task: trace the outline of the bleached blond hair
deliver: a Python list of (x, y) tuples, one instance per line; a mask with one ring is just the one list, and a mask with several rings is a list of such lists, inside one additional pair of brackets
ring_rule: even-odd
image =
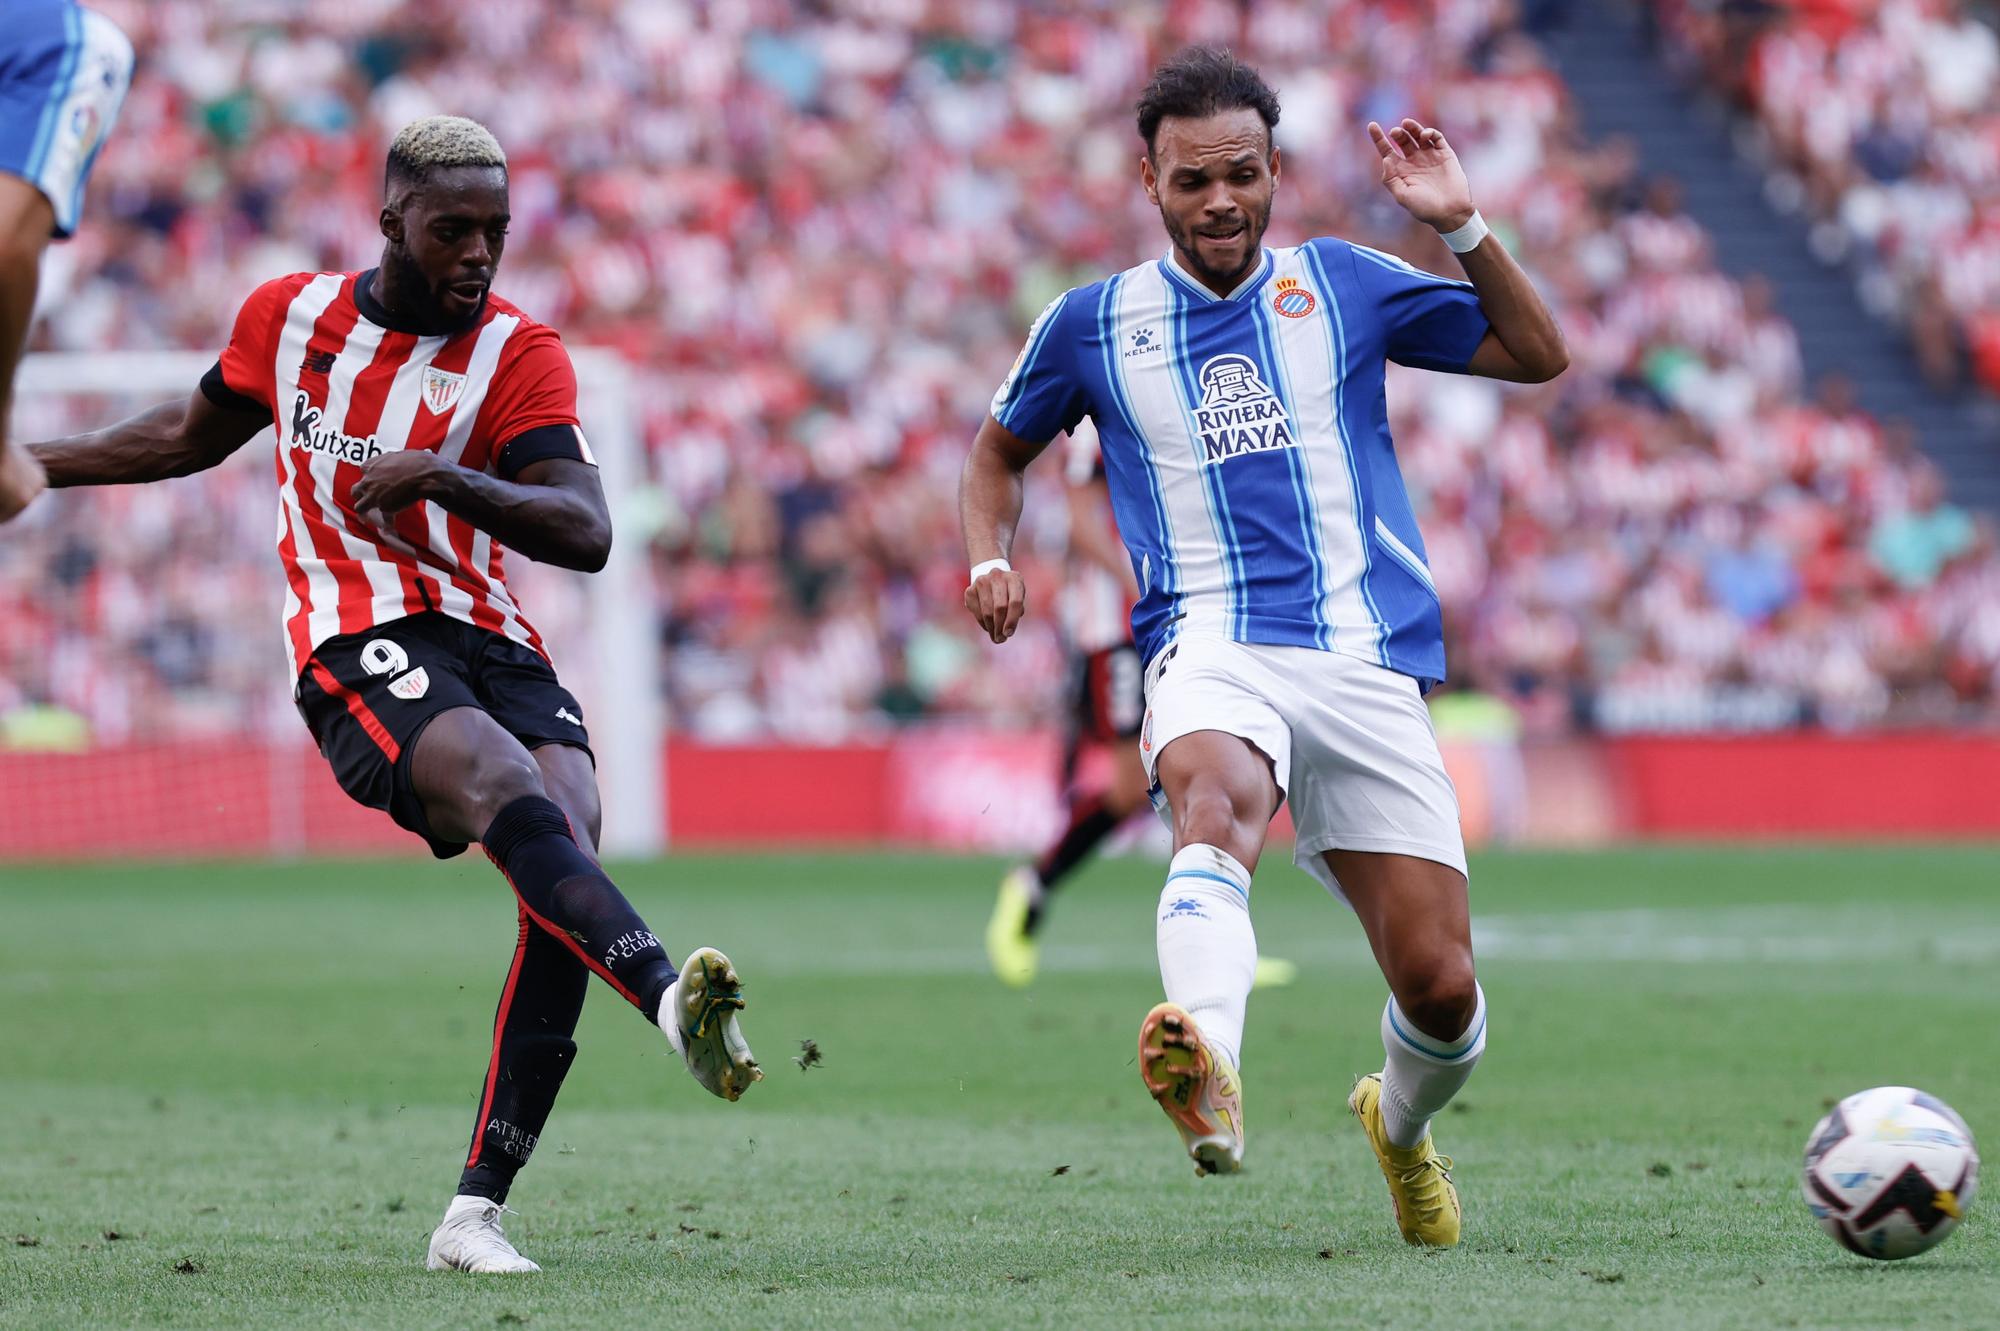
[(387, 154), (385, 184), (388, 194), (397, 194), (397, 184), (422, 185), (438, 170), (463, 167), (507, 167), (507, 156), (496, 138), (482, 124), (461, 116), (441, 115), (422, 118), (405, 126), (394, 138)]

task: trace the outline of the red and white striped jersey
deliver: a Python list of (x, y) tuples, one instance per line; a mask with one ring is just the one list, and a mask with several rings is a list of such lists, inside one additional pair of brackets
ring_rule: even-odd
[[(359, 285), (370, 273), (305, 273), (264, 283), (243, 305), (219, 367), (225, 388), (269, 408), (277, 429), (276, 470), (281, 492), (276, 541), (287, 579), (285, 632), (294, 677), (322, 641), (432, 609), (547, 653), (506, 588), (501, 548), (490, 536), (428, 501), (404, 509), (386, 529), (357, 513), (351, 499), (364, 462), (389, 451), (424, 448), (472, 469), (509, 476), (521, 463), (503, 457), (511, 444), (535, 430), (539, 455), (592, 459), (578, 425), (575, 372), (557, 334), (493, 295), (476, 327), (450, 336), (425, 336), (385, 327), (386, 316)], [(548, 427), (567, 427), (559, 448), (550, 451)]]

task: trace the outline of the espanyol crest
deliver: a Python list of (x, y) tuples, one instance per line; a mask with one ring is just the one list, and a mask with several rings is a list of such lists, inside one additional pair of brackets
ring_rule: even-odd
[(446, 372), (426, 365), (422, 380), (422, 395), (426, 406), (433, 415), (441, 415), (451, 410), (462, 394), (466, 383), (466, 376), (461, 373)]

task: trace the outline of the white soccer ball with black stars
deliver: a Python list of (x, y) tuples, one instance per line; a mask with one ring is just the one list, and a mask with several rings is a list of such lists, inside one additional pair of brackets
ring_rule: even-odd
[(1848, 1095), (1815, 1127), (1806, 1147), (1802, 1187), (1806, 1203), (1823, 1228), (1848, 1250), (1871, 1259), (1894, 1260), (1915, 1256), (1936, 1246), (1954, 1230), (1969, 1209), (1977, 1187), (1979, 1159), (1969, 1128), (1959, 1114), (1937, 1097), (1909, 1087), (1887, 1086)]

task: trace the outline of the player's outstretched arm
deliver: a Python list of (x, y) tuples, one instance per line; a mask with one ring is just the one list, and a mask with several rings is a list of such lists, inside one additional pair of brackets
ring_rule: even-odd
[[(1487, 233), (1474, 247), (1456, 252), (1491, 328), (1466, 367), (1471, 374), (1520, 382), (1544, 382), (1560, 375), (1570, 362), (1565, 342), (1553, 316), (1521, 268), (1497, 237)], [(1381, 161), (1383, 184), (1410, 214), (1450, 238), (1473, 222), (1476, 212), (1463, 168), (1442, 132), (1408, 117), (1387, 131), (1373, 121), (1367, 128)]]
[(185, 402), (162, 404), (102, 430), (31, 445), (29, 450), (45, 470), (52, 487), (140, 483), (192, 474), (218, 465), (250, 439), (271, 426), (271, 418), (262, 412), (220, 407), (198, 388)]
[[(1005, 561), (1010, 554), (1023, 504), (1023, 473), (1046, 446), (1018, 438), (989, 414), (977, 434), (961, 475), (960, 500), (961, 525), (968, 563), (974, 569), (993, 561)], [(1017, 628), (1026, 611), (1025, 584), (1020, 574), (1007, 567), (996, 567), (985, 572), (966, 587), (965, 606), (995, 643), (1005, 642)]]
[(512, 482), (472, 470), (423, 449), (384, 454), (367, 463), (353, 489), (353, 507), (386, 527), (397, 513), (419, 501), (433, 502), (493, 537), (507, 548), (536, 561), (585, 572), (598, 572), (608, 560), (613, 535), (609, 513), (596, 466), (574, 458), (547, 458), (527, 465)]

